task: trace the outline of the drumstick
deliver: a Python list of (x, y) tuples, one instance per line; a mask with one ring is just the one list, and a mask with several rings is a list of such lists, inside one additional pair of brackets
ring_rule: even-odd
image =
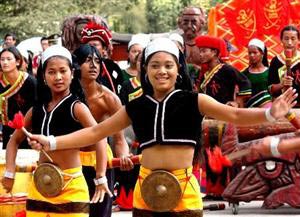
[(284, 52), (286, 58), (285, 61), (287, 70), (286, 71), (285, 76), (291, 76), (291, 69), (292, 59), (293, 53), (292, 49), (285, 49)]
[[(28, 132), (24, 126), (24, 117), (23, 115), (20, 111), (14, 115), (13, 121), (9, 121), (8, 124), (8, 126), (14, 129), (21, 129), (24, 134), (28, 137), (30, 137), (30, 133)], [(41, 151), (48, 159), (52, 164), (53, 162), (53, 161), (51, 157), (46, 153), (44, 149), (41, 150)]]
[[(121, 163), (121, 158), (113, 158), (107, 162), (107, 168), (113, 168), (120, 167)], [(140, 164), (142, 156), (143, 155), (135, 155), (130, 157), (129, 157), (131, 161), (132, 161), (134, 165), (139, 164)]]

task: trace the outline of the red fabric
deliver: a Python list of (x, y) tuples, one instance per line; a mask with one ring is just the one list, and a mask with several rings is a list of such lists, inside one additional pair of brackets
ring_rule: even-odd
[(256, 20), (257, 20), (256, 24), (259, 36), (260, 35), (273, 35), (279, 37), (279, 33), (283, 27), (289, 24), (289, 20), (291, 15), (291, 9), (290, 0), (279, 0), (275, 1), (265, 0), (256, 0), (255, 2), (256, 14)]
[(255, 5), (255, 1), (253, 0), (240, 0), (238, 1), (233, 1), (231, 5), (231, 7), (228, 7), (224, 9), (225, 17), (230, 28), (231, 28), (232, 32), (235, 37), (235, 40), (238, 46), (244, 46), (246, 47), (249, 40), (255, 37), (257, 37), (257, 33), (256, 28), (257, 27), (256, 22)]
[(81, 42), (84, 44), (88, 43), (91, 40), (100, 40), (105, 43), (106, 46), (109, 47), (111, 43), (112, 37), (112, 35), (110, 31), (105, 27), (95, 23), (91, 22), (90, 22), (86, 24), (81, 33)]
[(208, 164), (211, 169), (214, 173), (220, 174), (222, 171), (224, 167), (228, 167), (232, 166), (232, 162), (225, 156), (222, 153), (220, 147), (216, 146), (215, 146), (211, 152), (210, 148), (206, 148), (206, 151), (208, 159)]
[(130, 190), (128, 195), (127, 195), (124, 187), (122, 185), (119, 196), (116, 198), (116, 202), (119, 206), (121, 210), (123, 209), (127, 210), (131, 210), (133, 207), (133, 191), (131, 188)]

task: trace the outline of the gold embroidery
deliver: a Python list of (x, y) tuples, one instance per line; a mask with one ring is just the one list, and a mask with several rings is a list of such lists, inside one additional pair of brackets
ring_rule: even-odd
[(239, 15), (237, 18), (237, 24), (243, 29), (247, 31), (247, 35), (245, 37), (248, 39), (252, 38), (253, 34), (255, 33), (256, 27), (256, 19), (254, 11), (249, 9), (244, 10), (244, 9), (239, 11)]
[(220, 64), (216, 65), (211, 71), (206, 72), (204, 76), (204, 80), (200, 86), (200, 87), (205, 94), (206, 92), (206, 87), (213, 77), (219, 70), (223, 65), (224, 64)]
[(264, 15), (268, 22), (264, 25), (264, 28), (268, 30), (269, 29), (274, 27), (277, 29), (281, 28), (280, 27), (280, 23), (279, 25), (280, 19), (280, 15), (279, 17), (280, 12), (282, 9), (282, 4), (281, 2), (277, 2), (277, 0), (270, 0), (269, 3), (266, 4), (263, 10), (264, 10)]

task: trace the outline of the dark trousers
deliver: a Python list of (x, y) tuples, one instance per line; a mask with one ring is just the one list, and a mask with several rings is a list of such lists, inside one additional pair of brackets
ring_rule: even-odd
[[(96, 203), (90, 204), (90, 213), (89, 217), (111, 217), (112, 211), (112, 204), (113, 198), (110, 198), (108, 194), (105, 194), (105, 197), (102, 203)], [(93, 179), (95, 178), (96, 174), (94, 167), (88, 166), (83, 166), (83, 173), (87, 183), (89, 191), (90, 198), (91, 200), (93, 196), (95, 191), (95, 185)], [(106, 176), (108, 180), (108, 186), (111, 192), (113, 193), (113, 170), (109, 169), (107, 169), (106, 174)]]

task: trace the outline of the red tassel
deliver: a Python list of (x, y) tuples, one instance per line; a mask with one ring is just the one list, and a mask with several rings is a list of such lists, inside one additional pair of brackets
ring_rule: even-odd
[(14, 129), (22, 129), (23, 126), (24, 128), (24, 117), (23, 115), (20, 111), (14, 115), (13, 121), (9, 121), (8, 124), (8, 126)]
[(228, 167), (232, 166), (232, 162), (225, 156), (223, 155), (221, 150), (220, 147), (216, 146), (217, 147), (214, 147), (213, 151), (210, 151), (210, 149), (206, 149), (207, 154), (208, 158), (208, 164), (211, 169), (214, 173), (220, 174), (222, 171), (224, 167)]

